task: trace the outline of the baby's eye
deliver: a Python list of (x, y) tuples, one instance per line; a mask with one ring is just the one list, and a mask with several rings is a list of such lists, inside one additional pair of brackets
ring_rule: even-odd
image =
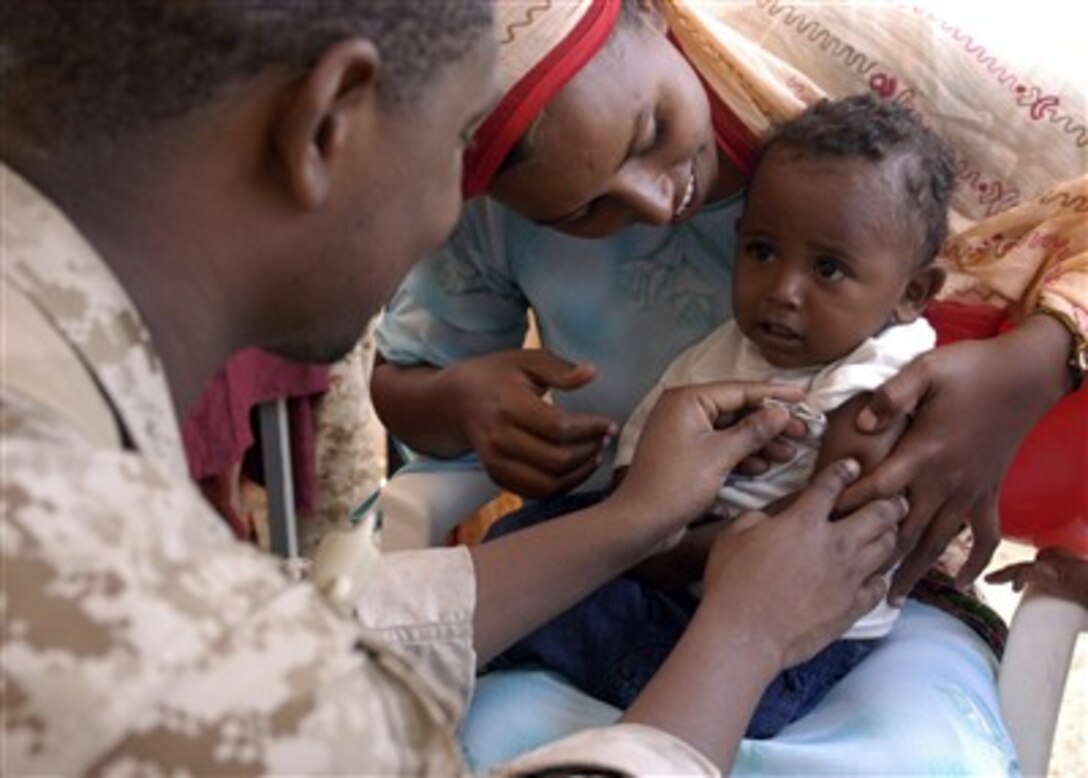
[(774, 252), (773, 247), (768, 242), (754, 240), (748, 242), (745, 247), (745, 251), (748, 256), (757, 262), (762, 263), (770, 261), (774, 256)]
[(830, 258), (821, 258), (816, 260), (814, 270), (818, 277), (825, 280), (834, 281), (839, 280), (845, 276), (845, 269), (843, 265), (840, 261)]

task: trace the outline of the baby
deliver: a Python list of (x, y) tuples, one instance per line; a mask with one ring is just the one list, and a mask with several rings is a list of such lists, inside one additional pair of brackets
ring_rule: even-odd
[[(821, 465), (849, 456), (869, 468), (886, 454), (902, 430), (877, 438), (855, 432), (853, 420), (868, 394), (914, 358), (935, 345), (935, 332), (920, 315), (943, 284), (944, 274), (933, 262), (948, 230), (947, 213), (953, 182), (952, 155), (942, 141), (902, 107), (865, 95), (815, 105), (774, 131), (765, 141), (748, 190), (731, 282), (734, 318), (676, 358), (631, 416), (621, 434), (616, 467), (629, 464), (645, 421), (661, 392), (673, 386), (727, 380), (785, 383), (805, 388), (807, 398), (792, 410), (805, 424), (808, 434), (795, 442), (796, 456), (757, 475), (733, 475), (721, 490), (713, 514), (730, 518), (751, 509), (768, 510), (802, 487)], [(544, 663), (608, 702), (625, 707), (653, 674), (694, 610), (694, 596), (684, 590), (662, 591), (628, 579), (600, 592), (513, 649), (508, 656)], [(808, 711), (891, 629), (899, 611), (884, 603), (856, 624), (842, 640), (772, 684), (748, 730), (751, 737), (769, 737)]]
[[(935, 345), (935, 332), (920, 315), (945, 278), (933, 260), (947, 232), (947, 211), (952, 181), (951, 157), (938, 139), (903, 108), (866, 95), (816, 105), (772, 134), (765, 144), (748, 192), (746, 208), (740, 223), (732, 286), (733, 319), (679, 356), (632, 414), (621, 435), (616, 465), (623, 468), (631, 460), (644, 423), (661, 392), (672, 386), (727, 380), (785, 383), (806, 389), (806, 400), (793, 410), (808, 429), (793, 459), (754, 477), (736, 475), (721, 489), (717, 511), (733, 517), (745, 510), (761, 509), (801, 488), (821, 465), (850, 455), (871, 466), (887, 452), (882, 442), (855, 433), (853, 420), (868, 391), (877, 388), (911, 360)], [(847, 637), (870, 638), (888, 634), (897, 612), (884, 604), (853, 628)]]

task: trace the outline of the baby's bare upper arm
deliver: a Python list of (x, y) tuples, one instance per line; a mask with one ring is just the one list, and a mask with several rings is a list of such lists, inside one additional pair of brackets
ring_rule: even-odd
[(828, 414), (828, 424), (817, 459), (816, 472), (832, 462), (845, 458), (854, 458), (860, 463), (862, 474), (868, 473), (888, 455), (906, 428), (907, 422), (903, 419), (879, 434), (869, 434), (858, 431), (855, 422), (856, 416), (872, 395), (868, 391), (855, 396)]

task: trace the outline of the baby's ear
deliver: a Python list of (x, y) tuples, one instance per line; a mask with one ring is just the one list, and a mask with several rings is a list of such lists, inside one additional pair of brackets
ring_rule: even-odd
[(910, 323), (917, 319), (922, 313), (930, 301), (935, 297), (942, 287), (946, 277), (945, 271), (934, 263), (914, 269), (903, 290), (901, 296), (894, 309), (894, 318), (897, 323)]

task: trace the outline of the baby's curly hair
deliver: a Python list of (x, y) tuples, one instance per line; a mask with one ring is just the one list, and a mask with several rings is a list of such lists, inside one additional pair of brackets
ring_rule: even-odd
[(948, 233), (948, 211), (955, 180), (954, 168), (955, 156), (948, 144), (907, 108), (867, 93), (836, 100), (821, 100), (791, 120), (772, 129), (761, 146), (760, 160), (775, 148), (787, 148), (809, 157), (862, 157), (878, 161), (895, 158), (902, 159), (903, 187), (910, 213), (917, 216), (925, 232), (921, 247), (921, 261), (926, 264), (935, 258)]

